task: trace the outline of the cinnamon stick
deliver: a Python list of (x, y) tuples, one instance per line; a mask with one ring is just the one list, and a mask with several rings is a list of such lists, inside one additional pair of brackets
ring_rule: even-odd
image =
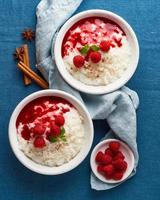
[(49, 87), (48, 83), (43, 79), (27, 66), (22, 62), (20, 61), (18, 64), (18, 68), (27, 76), (34, 81), (40, 86), (45, 89), (48, 89)]
[[(24, 52), (23, 55), (23, 62), (29, 69), (30, 67), (30, 62), (29, 57), (28, 46), (29, 45), (25, 44), (20, 48), (22, 48)], [(24, 75), (23, 77), (24, 83), (26, 86), (30, 84), (31, 84), (32, 81), (31, 80), (28, 76)]]

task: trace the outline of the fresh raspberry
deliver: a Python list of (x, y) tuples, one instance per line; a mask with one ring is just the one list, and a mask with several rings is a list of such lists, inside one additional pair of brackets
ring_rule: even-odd
[(104, 154), (102, 158), (102, 161), (101, 161), (103, 165), (106, 165), (111, 163), (112, 161), (112, 157), (109, 155)]
[(45, 141), (43, 137), (36, 137), (33, 144), (34, 144), (34, 147), (38, 148), (42, 148), (46, 145)]
[(33, 131), (34, 135), (43, 135), (45, 131), (45, 127), (41, 124), (37, 123), (39, 124), (35, 124), (35, 126), (32, 131)]
[(111, 164), (105, 166), (104, 165), (103, 170), (107, 177), (108, 176), (109, 176), (113, 174), (114, 172), (114, 166)]
[(25, 125), (24, 124), (23, 129), (21, 133), (22, 138), (23, 136), (23, 139), (28, 140), (30, 139), (30, 131), (27, 125)]
[(79, 55), (75, 56), (74, 55), (73, 61), (74, 65), (78, 68), (81, 68), (84, 64), (85, 60), (83, 56)]
[[(50, 127), (55, 125), (55, 120), (50, 118), (49, 120), (50, 126)], [(56, 117), (55, 115), (54, 117)]]
[(100, 52), (91, 52), (89, 56), (90, 56), (90, 58), (93, 63), (97, 63), (101, 60), (101, 56)]
[(104, 52), (105, 52), (109, 51), (110, 47), (110, 41), (102, 40), (104, 41), (101, 41), (100, 45), (100, 49)]
[(97, 170), (99, 173), (103, 173), (103, 167), (105, 166), (101, 165), (99, 165), (97, 166)]
[(96, 162), (102, 162), (103, 158), (104, 155), (102, 151), (99, 151), (96, 156), (95, 159)]
[(120, 147), (120, 143), (116, 141), (115, 142), (111, 142), (109, 143), (109, 147), (112, 151), (113, 153), (117, 153)]
[(126, 171), (128, 165), (127, 162), (122, 159), (118, 159), (118, 160), (113, 161), (113, 164), (117, 170)]
[(113, 157), (113, 153), (108, 147), (105, 151), (106, 156), (107, 155), (111, 155), (109, 156)]
[(60, 135), (61, 131), (60, 127), (56, 125), (53, 123), (51, 123), (51, 136), (56, 137), (59, 135)]
[(57, 115), (59, 116), (56, 116), (55, 120), (55, 124), (58, 126), (63, 126), (65, 122), (65, 120), (63, 116), (61, 115)]
[(123, 173), (121, 172), (115, 172), (112, 177), (114, 180), (118, 180), (122, 179), (123, 175)]
[(112, 174), (110, 175), (105, 174), (105, 178), (108, 179), (112, 179)]
[(118, 151), (116, 155), (114, 156), (113, 160), (117, 160), (120, 159), (124, 160), (125, 158), (125, 157), (122, 152)]
[(85, 60), (88, 61), (89, 61), (90, 56), (91, 52), (93, 52), (92, 48), (91, 50), (90, 48), (89, 50), (86, 56), (85, 55)]

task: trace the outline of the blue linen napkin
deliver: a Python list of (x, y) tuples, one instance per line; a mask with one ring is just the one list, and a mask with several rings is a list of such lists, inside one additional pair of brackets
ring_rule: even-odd
[[(139, 158), (137, 149), (136, 136), (136, 110), (139, 104), (139, 100), (137, 94), (133, 91), (126, 87), (123, 87), (117, 91), (106, 95), (97, 96), (80, 93), (68, 85), (61, 77), (58, 71), (54, 61), (54, 55), (51, 56), (51, 47), (52, 41), (55, 38), (56, 32), (65, 21), (65, 20), (71, 16), (80, 4), (82, 0), (42, 0), (37, 7), (37, 12), (36, 43), (36, 47), (37, 67), (49, 83), (50, 88), (63, 90), (75, 96), (85, 104), (89, 111), (92, 119), (105, 119), (109, 125), (111, 130), (106, 134), (105, 138), (117, 138), (122, 140), (129, 145), (133, 152), (135, 157), (135, 162), (134, 169), (132, 173), (129, 178), (135, 174)], [(120, 184), (108, 184), (104, 183), (96, 178), (92, 172), (91, 175), (91, 188), (97, 190), (105, 190), (110, 189), (119, 185)]]

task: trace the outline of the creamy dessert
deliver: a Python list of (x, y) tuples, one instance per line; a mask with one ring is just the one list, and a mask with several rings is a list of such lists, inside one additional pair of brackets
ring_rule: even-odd
[(85, 84), (89, 85), (98, 86), (107, 85), (115, 81), (121, 77), (124, 73), (126, 69), (130, 66), (131, 58), (131, 54), (132, 54), (130, 45), (126, 35), (122, 28), (114, 22), (106, 18), (98, 17), (89, 17), (79, 21), (70, 28), (67, 32), (63, 40), (62, 47), (62, 55), (64, 63), (66, 68), (73, 77), (78, 80)]
[(67, 101), (62, 98), (58, 97), (45, 96), (36, 99), (32, 101), (23, 108), (18, 117), (16, 122), (18, 143), (19, 143), (19, 147), (24, 154), (37, 163), (44, 165), (53, 167), (62, 165), (68, 162), (76, 156), (80, 151), (83, 145), (84, 141), (84, 126), (83, 117), (79, 113), (75, 107)]

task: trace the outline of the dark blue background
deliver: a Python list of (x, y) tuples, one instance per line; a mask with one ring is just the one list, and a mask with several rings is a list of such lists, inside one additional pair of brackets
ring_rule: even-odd
[[(23, 86), (22, 75), (18, 70), (14, 61), (13, 62), (12, 54), (15, 48), (23, 43), (20, 34), (24, 28), (29, 27), (35, 28), (36, 21), (35, 10), (39, 0), (0, 0), (0, 89), (1, 93), (0, 100), (0, 200), (13, 200), (11, 199), (22, 200), (38, 199), (47, 200), (51, 199), (62, 200), (75, 200), (107, 199), (116, 200), (159, 200), (160, 198), (160, 120), (160, 111), (159, 107), (160, 99), (160, 15), (160, 5), (159, 0), (132, 0), (128, 1), (124, 0), (84, 0), (77, 12), (84, 10), (95, 8), (99, 8), (112, 11), (122, 16), (131, 24), (137, 35), (140, 45), (140, 59), (137, 71), (132, 79), (128, 84), (130, 87), (138, 92), (140, 99), (140, 106), (137, 113), (138, 119), (138, 141), (140, 160), (136, 176), (118, 187), (109, 191), (97, 192), (90, 189), (89, 178), (90, 178), (89, 157), (76, 169), (66, 174), (59, 176), (44, 176), (34, 173), (23, 167), (13, 154), (8, 143), (8, 124), (10, 116), (17, 103), (29, 94), (40, 89), (39, 87), (33, 84), (28, 87)], [(106, 133), (107, 127), (103, 121), (94, 122), (95, 126), (95, 144)], [(32, 64), (33, 67), (35, 63), (35, 54), (34, 43), (29, 45)]]

